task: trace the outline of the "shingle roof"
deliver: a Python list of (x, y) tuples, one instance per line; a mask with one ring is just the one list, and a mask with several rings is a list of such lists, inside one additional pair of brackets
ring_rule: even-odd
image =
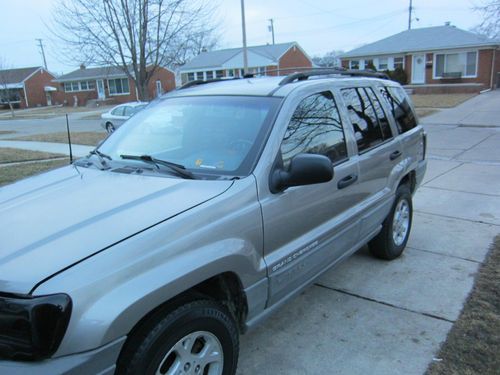
[(355, 49), (345, 53), (340, 57), (359, 57), (412, 52), (459, 48), (490, 46), (494, 46), (499, 44), (499, 40), (493, 40), (481, 35), (460, 29), (450, 25), (415, 29), (405, 31)]
[[(204, 52), (201, 53), (183, 66), (179, 70), (184, 71), (206, 68), (214, 68), (221, 67), (226, 62), (238, 54), (242, 52), (242, 48), (241, 47), (235, 48)], [(285, 43), (271, 45), (249, 46), (247, 50), (262, 56), (268, 59), (272, 62), (278, 62), (279, 57), (285, 53), (289, 49), (298, 43), (295, 42), (291, 42)], [(248, 66), (252, 66), (251, 60)]]
[(125, 72), (121, 69), (117, 67), (111, 66), (105, 67), (100, 67), (79, 69), (66, 74), (59, 77), (54, 81), (58, 82), (73, 81), (77, 80), (94, 79), (102, 78), (119, 77), (124, 77), (126, 76)]
[(42, 67), (27, 67), (29, 68), (8, 69), (0, 70), (0, 78), (1, 84), (14, 84), (21, 83), (32, 74)]

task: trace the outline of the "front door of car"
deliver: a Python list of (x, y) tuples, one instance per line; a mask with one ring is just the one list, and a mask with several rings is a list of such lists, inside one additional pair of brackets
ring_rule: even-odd
[(359, 170), (359, 183), (354, 190), (363, 202), (363, 208), (360, 237), (370, 236), (373, 232), (377, 230), (389, 211), (392, 204), (390, 180), (391, 174), (403, 157), (400, 141), (393, 137), (392, 130), (387, 116), (374, 90), (370, 87), (354, 87), (341, 90), (344, 103), (348, 111), (351, 125), (355, 135), (358, 150)]
[(264, 249), (269, 278), (269, 298), (268, 305), (272, 305), (307, 283), (329, 265), (350, 249), (357, 235), (358, 223), (352, 217), (351, 209), (355, 204), (357, 198), (351, 194), (351, 188), (357, 184), (358, 165), (356, 160), (349, 159), (347, 143), (342, 122), (335, 99), (330, 91), (323, 91), (303, 98), (297, 106), (288, 124), (273, 168), (287, 169), (294, 156), (303, 153), (323, 154), (331, 159), (334, 172), (333, 180), (325, 183), (292, 187), (274, 194), (260, 195), (264, 226)]

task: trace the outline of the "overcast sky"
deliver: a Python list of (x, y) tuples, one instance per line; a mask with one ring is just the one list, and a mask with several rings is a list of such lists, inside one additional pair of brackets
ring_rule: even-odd
[[(266, 44), (271, 42), (271, 34), (268, 30), (269, 18), (274, 18), (276, 43), (293, 41), (297, 41), (310, 56), (321, 55), (329, 51), (340, 49), (346, 51), (391, 35), (407, 29), (409, 0), (385, 0), (381, 1), (365, 0), (348, 1), (332, 0), (245, 0), (248, 45)], [(69, 66), (61, 62), (57, 53), (58, 47), (46, 26), (51, 20), (51, 10), (56, 0), (0, 0), (0, 56), (9, 66), (16, 67), (38, 66), (43, 64), (36, 38), (44, 39), (48, 68), (58, 74), (76, 69), (79, 65)], [(413, 28), (443, 25), (447, 21), (462, 29), (470, 29), (481, 21), (479, 14), (472, 11), (473, 6), (478, 4), (482, 0), (413, 0), (414, 13)], [(240, 0), (216, 0), (219, 4), (218, 17), (220, 21), (221, 48), (236, 47), (241, 45), (241, 23)]]

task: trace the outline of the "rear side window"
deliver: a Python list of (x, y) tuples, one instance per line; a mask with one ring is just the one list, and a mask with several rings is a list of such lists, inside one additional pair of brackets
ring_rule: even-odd
[(124, 107), (118, 107), (114, 109), (113, 110), (111, 113), (112, 115), (121, 116), (123, 115), (124, 111)]
[(412, 129), (417, 126), (417, 121), (415, 115), (412, 110), (410, 105), (406, 94), (402, 88), (398, 87), (381, 87), (380, 89), (383, 97), (387, 100), (392, 113), (396, 121), (397, 126), (400, 134)]
[(323, 92), (306, 97), (300, 102), (295, 111), (288, 125), (281, 147), (283, 162), (285, 167), (288, 167), (291, 159), (298, 154), (302, 153), (321, 154), (327, 156), (334, 163), (347, 158), (347, 152), (344, 134), (338, 109), (331, 92)]
[(350, 118), (358, 147), (360, 153), (381, 143), (385, 140), (381, 126), (374, 107), (368, 96), (367, 92), (365, 88), (357, 87), (359, 88), (350, 88), (341, 90)]

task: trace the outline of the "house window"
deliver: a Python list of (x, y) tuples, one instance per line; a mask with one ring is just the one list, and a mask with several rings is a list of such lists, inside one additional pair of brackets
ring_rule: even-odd
[(195, 80), (194, 75), (194, 73), (188, 73), (187, 75), (187, 79), (188, 83), (189, 81), (193, 81)]
[(351, 60), (350, 63), (350, 69), (359, 69), (359, 60)]
[(375, 69), (375, 66), (373, 62), (373, 59), (368, 59), (364, 61), (364, 69)]
[(108, 80), (108, 84), (109, 94), (112, 95), (121, 95), (128, 94), (130, 93), (129, 86), (128, 78), (119, 78), (117, 79), (110, 79)]
[(259, 74), (265, 75), (266, 73), (266, 68), (265, 66), (263, 67), (259, 67), (258, 70)]
[(230, 69), (228, 70), (227, 71), (228, 77), (233, 77), (235, 76), (235, 72), (234, 69)]
[(378, 70), (383, 71), (388, 69), (388, 58), (379, 58), (378, 61)]
[(85, 91), (94, 90), (95, 88), (95, 81), (77, 81), (73, 82), (65, 82), (64, 85), (64, 91), (67, 92), (74, 92)]
[(394, 57), (394, 69), (399, 69), (397, 68), (403, 69), (404, 67), (404, 58), (402, 57)]
[(434, 74), (435, 78), (441, 78), (454, 75), (456, 78), (463, 77), (475, 77), (477, 74), (477, 51), (472, 52), (453, 53), (443, 54), (435, 54), (435, 63)]
[(207, 70), (206, 75), (207, 80), (215, 78), (214, 77), (214, 72), (212, 71), (208, 71)]
[(224, 71), (222, 70), (217, 70), (216, 73), (216, 78), (222, 78), (224, 75)]

